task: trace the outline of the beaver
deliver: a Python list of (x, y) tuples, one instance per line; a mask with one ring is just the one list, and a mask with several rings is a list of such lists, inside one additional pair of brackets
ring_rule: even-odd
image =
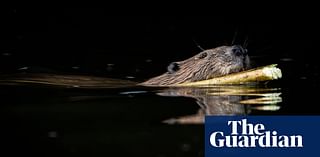
[(172, 62), (167, 68), (167, 72), (161, 75), (152, 78), (142, 83), (138, 83), (126, 80), (122, 80), (89, 76), (69, 75), (43, 74), (20, 74), (16, 75), (2, 76), (0, 80), (0, 84), (11, 84), (28, 83), (39, 84), (54, 85), (62, 87), (93, 88), (118, 88), (136, 86), (138, 85), (143, 86), (167, 86), (190, 82), (198, 81), (213, 78), (248, 69), (250, 61), (246, 49), (239, 45), (234, 45), (232, 46), (222, 46), (215, 48), (205, 50), (190, 58), (179, 62)]
[(213, 78), (248, 69), (250, 65), (250, 60), (247, 53), (247, 49), (245, 49), (239, 45), (234, 45), (232, 46), (221, 46), (216, 48), (205, 50), (194, 56), (188, 59), (182, 61), (170, 63), (167, 68), (167, 72), (159, 76), (154, 77), (144, 82), (139, 84), (143, 86), (165, 86), (198, 81)]

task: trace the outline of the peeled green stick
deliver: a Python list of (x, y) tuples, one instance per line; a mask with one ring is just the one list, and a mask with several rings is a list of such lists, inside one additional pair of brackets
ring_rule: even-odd
[(231, 74), (206, 80), (199, 81), (195, 82), (184, 83), (176, 85), (174, 86), (187, 86), (185, 87), (192, 86), (202, 86), (212, 85), (233, 84), (242, 84), (250, 82), (254, 82), (265, 81), (274, 80), (278, 79), (282, 77), (282, 74), (280, 69), (276, 67), (278, 65), (276, 64), (271, 64), (273, 65), (264, 66), (249, 70)]

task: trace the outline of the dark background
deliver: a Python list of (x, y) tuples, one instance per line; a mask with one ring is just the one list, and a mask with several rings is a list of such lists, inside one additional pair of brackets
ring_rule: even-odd
[[(276, 88), (281, 88), (283, 102), (279, 111), (264, 114), (274, 114), (307, 115), (320, 113), (316, 107), (318, 94), (314, 90), (319, 90), (319, 26), (316, 14), (289, 13), (289, 12), (259, 15), (254, 12), (247, 14), (240, 12), (232, 12), (230, 16), (223, 12), (205, 16), (109, 16), (106, 9), (69, 9), (28, 9), (13, 8), (0, 10), (0, 74), (26, 73), (41, 73), (78, 74), (128, 79), (141, 81), (164, 72), (168, 64), (173, 61), (183, 60), (201, 52), (196, 43), (205, 49), (212, 48), (223, 45), (231, 45), (235, 37), (235, 44), (243, 44), (248, 37), (248, 52), (254, 66), (278, 63), (283, 73), (283, 78), (279, 81), (274, 81)], [(0, 140), (6, 146), (2, 149), (13, 154), (26, 154), (44, 156), (57, 156), (63, 154), (78, 155), (115, 154), (155, 156), (203, 156), (202, 125), (180, 126), (160, 125), (159, 121), (174, 116), (181, 116), (195, 113), (199, 109), (193, 99), (160, 97), (152, 94), (136, 97), (112, 95), (118, 91), (96, 91), (56, 89), (32, 87), (27, 88), (23, 87), (0, 86), (2, 124)], [(73, 96), (81, 96), (103, 96), (97, 99), (75, 102), (66, 100)]]
[[(306, 64), (309, 70), (313, 71), (318, 69), (318, 60), (316, 56), (318, 48), (319, 25), (315, 19), (316, 15), (298, 14), (289, 13), (261, 15), (240, 13), (229, 15), (225, 13), (217, 14), (210, 16), (109, 16), (105, 9), (25, 9), (13, 8), (1, 10), (0, 50), (1, 54), (0, 63), (0, 73), (7, 73), (18, 72), (25, 70), (38, 72), (45, 71), (75, 73), (99, 75), (121, 78), (128, 76), (133, 76), (141, 80), (157, 75), (165, 71), (168, 64), (173, 61), (183, 60), (200, 52), (194, 41), (205, 49), (212, 48), (223, 45), (230, 45), (235, 37), (235, 44), (243, 44), (247, 37), (249, 54), (252, 58), (254, 64), (263, 64), (278, 63), (295, 61), (297, 67), (288, 67), (289, 74), (299, 77), (304, 77), (305, 70), (301, 70)], [(308, 73), (312, 78), (315, 73)], [(290, 73), (298, 70), (298, 73)]]

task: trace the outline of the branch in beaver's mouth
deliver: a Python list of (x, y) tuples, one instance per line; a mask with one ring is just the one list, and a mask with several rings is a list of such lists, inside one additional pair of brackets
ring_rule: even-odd
[(278, 65), (276, 64), (266, 66), (257, 68), (245, 71), (243, 71), (222, 76), (213, 78), (211, 79), (194, 82), (178, 84), (179, 85), (172, 85), (175, 86), (206, 86), (210, 85), (227, 84), (242, 84), (252, 82), (266, 81), (278, 79), (282, 77), (282, 74), (280, 69), (276, 67)]

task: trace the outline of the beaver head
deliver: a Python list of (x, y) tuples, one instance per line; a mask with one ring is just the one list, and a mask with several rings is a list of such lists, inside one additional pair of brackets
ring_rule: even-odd
[(142, 85), (151, 86), (172, 85), (181, 83), (198, 81), (226, 75), (231, 73), (238, 72), (249, 68), (249, 58), (247, 54), (247, 50), (242, 47), (243, 46), (235, 45), (233, 46), (221, 46), (216, 48), (205, 50), (194, 56), (190, 58), (183, 61), (175, 62), (171, 63), (167, 68), (167, 72), (159, 76), (150, 79), (140, 84)]

